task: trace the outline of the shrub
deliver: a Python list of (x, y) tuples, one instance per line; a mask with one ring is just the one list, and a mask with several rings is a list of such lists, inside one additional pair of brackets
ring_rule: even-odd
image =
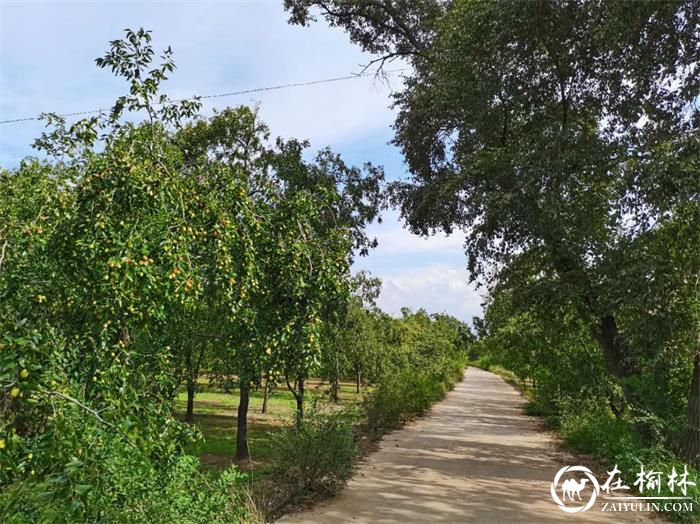
[[(605, 407), (598, 405), (593, 401), (575, 403), (562, 402), (561, 433), (566, 442), (574, 451), (594, 455), (600, 458), (608, 471), (616, 465), (621, 472), (626, 485), (632, 486), (636, 475), (642, 465), (646, 471), (660, 471), (665, 474), (671, 473), (672, 467), (681, 474), (687, 466), (689, 474), (688, 481), (700, 484), (700, 472), (686, 465), (662, 445), (644, 446), (642, 440), (634, 430), (632, 421), (616, 417)], [(700, 517), (697, 513), (668, 513), (672, 520), (683, 522), (698, 522)], [(662, 482), (657, 496), (678, 496), (678, 490), (674, 493), (668, 487), (667, 483)]]
[(300, 425), (285, 428), (275, 435), (273, 440), (274, 474), (286, 482), (292, 491), (333, 491), (349, 476), (357, 450), (352, 430), (352, 415), (347, 412), (328, 414), (320, 414), (314, 408), (306, 414)]
[(364, 400), (365, 423), (369, 434), (379, 436), (385, 431), (398, 428), (408, 420), (423, 413), (436, 401), (441, 399), (450, 388), (461, 378), (464, 366), (460, 359), (442, 359), (430, 370), (406, 368), (387, 378), (370, 394)]
[(586, 402), (580, 400), (574, 403), (561, 402), (560, 430), (563, 438), (578, 452), (600, 455), (604, 457), (612, 457), (626, 451), (634, 449), (639, 445), (638, 438), (627, 421), (615, 417), (608, 408), (597, 405), (594, 401)]
[(243, 497), (244, 493), (241, 483), (245, 476), (232, 467), (215, 477), (200, 472), (198, 458), (184, 455), (177, 458), (165, 469), (158, 468), (138, 452), (130, 452), (119, 445), (112, 445), (101, 463), (101, 478), (96, 484), (81, 483), (81, 476), (90, 478), (90, 472), (81, 472), (83, 468), (90, 469), (95, 466), (75, 459), (69, 466), (75, 470), (74, 489), (82, 494), (83, 500), (74, 499), (71, 503), (62, 503), (51, 499), (52, 488), (50, 479), (27, 480), (9, 485), (0, 495), (0, 513), (6, 516), (5, 522), (16, 524), (32, 522), (78, 522), (93, 521), (121, 523), (169, 522), (190, 523), (238, 523), (249, 517)]
[(477, 359), (470, 362), (470, 364), (481, 369), (488, 371), (494, 363), (494, 359), (488, 354), (483, 354)]

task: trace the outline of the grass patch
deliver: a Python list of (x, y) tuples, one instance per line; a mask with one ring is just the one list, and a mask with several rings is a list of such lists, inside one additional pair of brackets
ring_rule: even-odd
[(687, 466), (688, 480), (697, 484), (688, 488), (688, 495), (693, 498), (693, 513), (676, 512), (663, 514), (676, 522), (700, 522), (700, 502), (697, 498), (697, 486), (700, 486), (700, 472), (686, 465), (670, 451), (659, 445), (650, 447), (644, 445), (634, 430), (631, 421), (615, 417), (608, 408), (597, 406), (593, 401), (582, 405), (578, 404), (576, 408), (565, 406), (561, 418), (560, 432), (566, 443), (574, 452), (590, 454), (600, 459), (608, 470), (617, 465), (625, 484), (637, 495), (637, 488), (633, 485), (642, 466), (645, 472), (660, 471), (663, 475), (660, 490), (652, 492), (654, 496), (679, 496), (679, 487), (671, 491), (665, 479), (674, 470), (680, 475), (684, 473)]
[[(211, 468), (222, 469), (232, 463), (235, 450), (238, 400), (238, 391), (227, 392), (208, 381), (204, 376), (197, 381), (199, 390), (195, 396), (194, 409), (194, 423), (203, 434), (204, 440), (191, 451), (200, 457), (203, 464)], [(293, 424), (296, 409), (293, 394), (285, 387), (279, 387), (271, 391), (269, 395), (266, 414), (262, 414), (263, 390), (251, 391), (248, 418), (248, 434), (252, 463), (257, 473), (267, 474), (273, 462), (273, 442), (277, 434)], [(357, 405), (362, 401), (363, 393), (357, 394), (353, 383), (342, 383), (339, 392), (339, 403), (335, 404), (330, 401), (327, 394), (328, 386), (316, 380), (310, 380), (308, 386), (308, 405), (314, 402), (321, 413), (329, 413), (348, 407)], [(182, 388), (175, 403), (176, 415), (183, 420), (187, 401), (186, 390)], [(248, 465), (243, 465), (246, 470)]]

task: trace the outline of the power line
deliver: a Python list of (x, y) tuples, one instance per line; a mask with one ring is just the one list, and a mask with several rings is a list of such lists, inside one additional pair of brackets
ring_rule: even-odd
[[(325, 79), (263, 87), (226, 93), (196, 96), (189, 98), (174, 100), (170, 102), (179, 102), (198, 99), (200, 100), (220, 98), (260, 92), (278, 90), (295, 87), (303, 87), (342, 81), (370, 76), (374, 76), (376, 74), (367, 72), (363, 73)], [(93, 114), (102, 113), (103, 109), (92, 110), (69, 113), (58, 115), (64, 118)], [(40, 116), (34, 116), (0, 121), (0, 124), (6, 124), (40, 120)], [(398, 73), (408, 70), (407, 69), (399, 69), (383, 71), (382, 74), (389, 75)]]

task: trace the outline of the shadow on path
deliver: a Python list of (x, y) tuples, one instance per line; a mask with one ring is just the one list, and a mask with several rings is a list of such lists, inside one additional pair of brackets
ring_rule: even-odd
[(404, 429), (388, 435), (382, 442), (379, 449), (358, 466), (351, 481), (337, 496), (306, 512), (284, 516), (279, 523), (332, 523), (341, 522), (366, 523), (461, 522), (517, 523), (582, 522), (632, 522), (644, 520), (644, 514), (620, 513), (602, 513), (597, 503), (585, 513), (568, 514), (560, 510), (550, 496), (550, 485), (556, 473), (567, 459), (556, 447), (550, 436), (538, 429), (537, 421), (523, 414), (524, 399), (498, 376), (476, 368), (469, 368), (462, 382), (424, 417)]

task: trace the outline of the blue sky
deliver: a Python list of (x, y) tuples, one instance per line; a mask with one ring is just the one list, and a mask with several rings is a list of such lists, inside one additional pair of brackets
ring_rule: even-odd
[[(177, 69), (163, 90), (173, 98), (230, 92), (260, 87), (343, 76), (358, 72), (372, 58), (351, 44), (344, 33), (319, 22), (307, 28), (288, 25), (280, 1), (196, 2), (106, 2), (39, 2), (28, 0), (17, 2), (0, 1), (0, 120), (33, 116), (45, 111), (67, 113), (106, 107), (125, 90), (123, 82), (95, 66), (94, 59), (104, 53), (108, 41), (120, 37), (125, 27), (152, 29), (156, 49), (172, 46)], [(400, 79), (396, 76), (387, 83), (368, 78), (218, 99), (204, 105), (204, 113), (227, 105), (256, 104), (274, 136), (309, 138), (314, 150), (329, 145), (350, 163), (360, 164), (367, 161), (384, 166), (388, 180), (407, 176), (400, 153), (391, 145), (393, 112), (390, 108), (392, 90), (400, 88)], [(395, 212), (386, 213), (384, 223), (371, 225), (370, 232), (378, 237), (381, 245), (367, 257), (357, 260), (355, 269), (367, 269), (384, 280), (380, 306), (389, 313), (398, 314), (401, 307), (424, 308), (430, 312), (446, 312), (465, 320), (480, 314), (481, 297), (467, 282), (462, 236), (419, 238), (404, 230)], [(39, 122), (0, 125), (0, 166), (11, 169), (25, 156), (32, 154), (31, 142), (43, 129)]]

